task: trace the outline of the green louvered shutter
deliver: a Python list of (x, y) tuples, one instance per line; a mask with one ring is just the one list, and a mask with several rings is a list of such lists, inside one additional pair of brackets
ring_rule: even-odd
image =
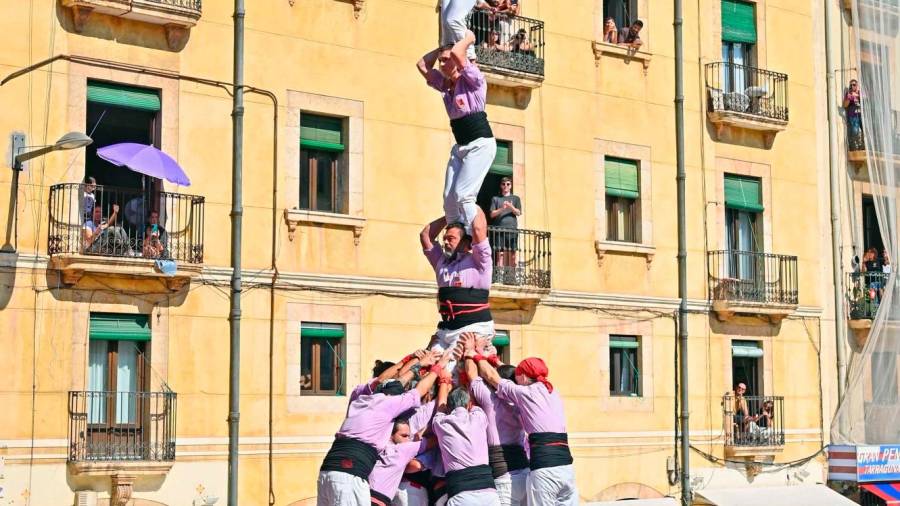
[(161, 110), (161, 101), (158, 91), (150, 89), (134, 87), (113, 83), (94, 81), (89, 81), (87, 89), (87, 100), (91, 102), (120, 107), (155, 112)]
[(513, 171), (512, 147), (511, 142), (507, 141), (498, 140), (495, 158), (489, 172), (504, 176), (512, 176)]
[(722, 35), (722, 40), (729, 42), (746, 43), (755, 44), (757, 39), (754, 8), (753, 4), (738, 0), (722, 0), (721, 5)]
[(637, 337), (629, 336), (610, 336), (610, 340), (609, 347), (614, 348), (637, 349), (639, 345)]
[(491, 343), (495, 346), (508, 346), (510, 343), (510, 339), (509, 335), (507, 331), (497, 331), (494, 336)]
[(726, 174), (725, 177), (725, 203), (727, 207), (753, 212), (762, 212), (764, 208), (761, 201), (761, 184), (759, 179)]
[(345, 148), (342, 129), (343, 123), (342, 118), (315, 115), (309, 114), (301, 114), (301, 125), (300, 140), (301, 146), (314, 149), (333, 151), (343, 151)]
[(638, 173), (638, 168), (637, 161), (612, 157), (605, 157), (605, 186), (607, 195), (637, 199), (639, 196)]
[(134, 314), (91, 313), (90, 320), (89, 337), (93, 340), (112, 340), (145, 341), (151, 341), (151, 332), (148, 315)]
[(345, 326), (341, 324), (318, 323), (308, 322), (303, 322), (301, 325), (301, 338), (337, 339), (343, 339), (346, 335)]
[(748, 341), (734, 340), (732, 343), (732, 357), (745, 357), (756, 358), (764, 356), (763, 350), (756, 341)]

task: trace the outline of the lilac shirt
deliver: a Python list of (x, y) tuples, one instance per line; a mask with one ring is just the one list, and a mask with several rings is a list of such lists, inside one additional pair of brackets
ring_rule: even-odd
[(516, 408), (509, 402), (501, 399), (488, 388), (481, 377), (477, 377), (470, 383), (470, 391), (477, 404), (484, 410), (487, 417), (487, 442), (488, 446), (507, 445), (523, 445), (525, 438), (525, 433)]
[(374, 467), (368, 478), (369, 488), (392, 499), (396, 494), (404, 471), (408, 463), (419, 453), (425, 450), (427, 446), (427, 440), (422, 440), (396, 444), (391, 442), (381, 451)]
[(462, 407), (456, 408), (449, 414), (439, 412), (435, 414), (432, 425), (432, 429), (437, 437), (445, 470), (449, 472), (489, 463), (487, 443), (485, 434), (487, 427), (487, 418), (485, 413), (481, 408), (476, 406), (469, 411)]
[(436, 69), (430, 69), (426, 76), (427, 84), (441, 93), (448, 116), (451, 120), (460, 118), (476, 112), (480, 112), (485, 110), (487, 87), (486, 79), (476, 65), (470, 63), (460, 71), (460, 75), (452, 90), (448, 92), (445, 77)]
[(384, 394), (364, 395), (360, 396), (350, 404), (346, 418), (336, 435), (343, 437), (353, 438), (370, 445), (380, 452), (388, 443), (393, 427), (393, 420), (400, 414), (419, 405), (421, 401), (418, 391), (412, 390), (400, 395), (388, 396)]
[(433, 244), (431, 249), (424, 251), (426, 257), (434, 269), (438, 286), (443, 287), (454, 286), (489, 290), (491, 286), (493, 265), (491, 247), (486, 237), (482, 242), (473, 244), (471, 253), (465, 253), (457, 256), (455, 260), (451, 261), (437, 244)]
[(421, 404), (418, 408), (417, 407), (409, 417), (409, 421), (410, 431), (413, 433), (417, 433), (428, 426), (433, 416), (435, 410), (436, 402), (437, 401), (433, 400), (427, 403)]
[(519, 411), (522, 424), (525, 431), (529, 434), (543, 432), (566, 433), (565, 419), (562, 401), (557, 389), (551, 394), (543, 384), (537, 382), (527, 386), (518, 385), (510, 380), (502, 379), (497, 387), (497, 396), (513, 403)]
[(349, 400), (350, 404), (362, 395), (372, 395), (374, 392), (372, 386), (376, 380), (376, 378), (374, 378), (366, 383), (359, 385), (350, 393)]

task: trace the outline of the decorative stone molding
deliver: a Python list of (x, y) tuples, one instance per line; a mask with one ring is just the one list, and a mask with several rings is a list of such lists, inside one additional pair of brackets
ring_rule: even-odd
[(127, 506), (133, 495), (133, 487), (136, 476), (117, 474), (112, 476), (111, 481), (112, 481), (111, 498), (110, 502), (111, 506)]
[(708, 115), (709, 121), (714, 124), (716, 131), (716, 136), (718, 140), (726, 140), (730, 139), (729, 130), (734, 129), (740, 129), (760, 132), (763, 136), (764, 144), (767, 149), (771, 148), (776, 134), (786, 129), (788, 122), (783, 120), (768, 118), (744, 112), (728, 111), (721, 110), (715, 111), (709, 110)]
[(628, 243), (613, 241), (606, 241), (596, 240), (594, 243), (596, 252), (598, 259), (598, 267), (602, 267), (604, 257), (609, 253), (619, 253), (644, 256), (646, 260), (646, 266), (649, 271), (655, 254), (656, 249), (654, 246), (634, 243)]
[(94, 13), (124, 18), (146, 23), (165, 26), (167, 44), (170, 50), (176, 50), (182, 48), (191, 27), (195, 26), (201, 15), (199, 2), (191, 6), (175, 2), (161, 2), (157, 0), (62, 0), (62, 6), (69, 9), (72, 13), (75, 31), (81, 33), (88, 18)]
[(366, 219), (358, 217), (313, 211), (294, 209), (285, 209), (284, 216), (288, 229), (288, 237), (290, 241), (294, 240), (296, 229), (299, 223), (319, 225), (329, 225), (339, 227), (343, 227), (352, 229), (354, 237), (354, 244), (358, 246), (360, 238), (366, 223)]
[[(199, 277), (202, 270), (202, 265), (179, 262), (176, 273), (171, 276), (165, 275), (157, 271), (153, 260), (141, 258), (107, 257), (95, 255), (65, 254), (55, 254), (50, 258), (49, 267), (59, 271), (63, 283), (68, 286), (78, 285), (87, 276), (94, 276), (108, 278), (118, 278), (128, 280), (162, 282), (168, 291), (176, 292), (190, 284), (191, 279)], [(158, 290), (152, 284), (148, 285), (134, 283), (132, 289), (143, 289), (149, 293)]]
[(648, 52), (622, 45), (612, 44), (604, 42), (592, 41), (592, 48), (595, 60), (595, 66), (599, 67), (600, 60), (603, 55), (614, 58), (622, 59), (627, 64), (633, 61), (637, 61), (642, 65), (644, 75), (646, 75), (652, 58), (652, 54)]

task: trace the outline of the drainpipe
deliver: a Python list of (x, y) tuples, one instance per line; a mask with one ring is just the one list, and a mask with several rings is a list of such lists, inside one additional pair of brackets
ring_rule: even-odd
[(242, 179), (243, 123), (244, 107), (243, 103), (244, 43), (244, 0), (235, 0), (234, 4), (233, 109), (232, 113), (233, 129), (232, 158), (231, 260), (231, 304), (229, 316), (230, 340), (228, 429), (229, 435), (228, 462), (228, 479), (227, 506), (238, 506), (238, 450), (239, 446), (240, 376), (241, 264), (242, 218)]
[(836, 95), (834, 69), (831, 42), (831, 32), (832, 0), (824, 0), (825, 47), (827, 108), (829, 147), (830, 188), (832, 267), (834, 294), (836, 350), (838, 382), (838, 405), (843, 399), (845, 390), (846, 370), (846, 326), (844, 314), (842, 262), (840, 244), (841, 242), (841, 227), (839, 219), (840, 207), (840, 195), (838, 149), (836, 120), (837, 116), (835, 99)]
[(681, 501), (683, 506), (690, 506), (692, 498), (689, 469), (690, 446), (689, 439), (688, 341), (687, 318), (686, 221), (685, 173), (684, 136), (683, 27), (682, 0), (674, 0), (674, 17), (675, 79), (675, 108), (677, 188), (678, 262), (678, 288), (680, 300), (678, 315), (679, 346), (681, 355), (680, 372), (680, 388), (681, 410), (680, 419), (681, 453)]

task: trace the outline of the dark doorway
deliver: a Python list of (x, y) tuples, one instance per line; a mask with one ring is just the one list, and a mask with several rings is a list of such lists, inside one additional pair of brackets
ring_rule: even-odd
[(477, 204), (484, 211), (488, 224), (491, 224), (490, 211), (492, 198), (500, 194), (500, 180), (505, 176), (501, 173), (492, 171), (488, 173), (483, 182), (477, 197)]
[(155, 132), (158, 112), (117, 107), (89, 101), (87, 105), (87, 118), (86, 131), (89, 132), (94, 142), (86, 148), (85, 169), (85, 177), (95, 177), (99, 185), (110, 186), (139, 190), (151, 186), (154, 179), (140, 174), (123, 167), (118, 167), (98, 157), (96, 149), (118, 143), (129, 142), (154, 145), (158, 147)]
[(884, 248), (884, 246), (880, 232), (874, 201), (872, 196), (864, 195), (862, 199), (862, 213), (864, 250), (871, 248), (875, 248), (880, 256)]

